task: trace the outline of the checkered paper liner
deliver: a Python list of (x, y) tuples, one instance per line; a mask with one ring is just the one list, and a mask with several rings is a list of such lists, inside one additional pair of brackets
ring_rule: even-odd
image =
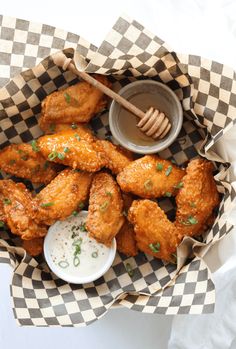
[[(185, 238), (178, 250), (178, 266), (161, 261), (141, 253), (132, 259), (117, 254), (112, 267), (105, 275), (95, 282), (83, 285), (68, 284), (51, 273), (42, 257), (36, 259), (26, 255), (23, 249), (17, 246), (18, 240), (9, 232), (1, 231), (0, 250), (0, 263), (10, 263), (14, 268), (11, 290), (14, 315), (20, 325), (49, 326), (85, 326), (100, 318), (115, 302), (134, 310), (151, 313), (170, 314), (196, 314), (214, 312), (215, 293), (210, 271), (202, 258), (207, 248), (231, 231), (232, 226), (227, 220), (226, 214), (232, 207), (236, 195), (230, 183), (226, 180), (229, 166), (211, 151), (212, 146), (235, 123), (236, 113), (236, 80), (235, 73), (224, 65), (195, 56), (181, 55), (174, 52), (160, 39), (144, 28), (141, 24), (124, 16), (119, 18), (106, 38), (98, 49), (77, 35), (60, 30), (53, 27), (8, 17), (0, 17), (1, 24), (0, 45), (0, 84), (5, 86), (0, 89), (0, 140), (1, 148), (10, 143), (28, 142), (42, 134), (37, 123), (40, 112), (40, 103), (49, 94), (56, 90), (61, 89), (78, 81), (76, 76), (55, 66), (50, 55), (61, 49), (66, 55), (72, 57), (75, 50), (83, 55), (88, 63), (85, 71), (93, 73), (107, 74), (113, 83), (115, 91), (131, 81), (150, 78), (167, 84), (178, 96), (182, 104), (184, 112), (184, 123), (178, 139), (167, 149), (158, 154), (162, 157), (170, 159), (180, 165), (184, 165), (190, 159), (200, 154), (211, 160), (215, 160), (217, 172), (216, 178), (218, 189), (223, 195), (217, 217), (212, 228), (203, 237), (203, 243), (190, 238)], [(98, 137), (112, 139), (106, 111), (92, 120), (91, 125)], [(174, 202), (168, 198), (157, 200), (170, 218), (174, 218)], [(127, 273), (124, 265), (129, 262), (135, 272), (132, 279)], [(31, 189), (39, 190), (26, 181), (26, 185)], [(3, 178), (10, 178), (3, 173)]]

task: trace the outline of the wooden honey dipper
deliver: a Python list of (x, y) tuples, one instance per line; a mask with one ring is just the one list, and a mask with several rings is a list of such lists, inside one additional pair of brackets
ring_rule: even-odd
[(165, 137), (171, 128), (171, 124), (169, 120), (165, 114), (154, 108), (150, 107), (146, 113), (145, 113), (127, 100), (95, 79), (90, 75), (83, 71), (78, 70), (74, 64), (73, 60), (65, 56), (61, 51), (53, 55), (53, 60), (56, 65), (62, 67), (64, 71), (68, 69), (72, 72), (93, 86), (97, 88), (105, 94), (113, 99), (118, 103), (131, 112), (136, 116), (141, 119), (138, 123), (137, 127), (148, 136), (154, 139), (161, 139)]

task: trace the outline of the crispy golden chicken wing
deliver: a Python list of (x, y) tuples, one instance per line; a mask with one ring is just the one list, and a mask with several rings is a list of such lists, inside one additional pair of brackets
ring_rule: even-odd
[(90, 172), (94, 172), (99, 170), (106, 165), (107, 160), (106, 159), (100, 148), (96, 143), (93, 136), (85, 128), (80, 126), (76, 130), (70, 129), (62, 131), (52, 135), (47, 135), (43, 136), (38, 139), (37, 144), (41, 152), (44, 157), (51, 161), (69, 166), (75, 169), (79, 169)]
[(190, 161), (187, 167), (186, 174), (187, 175), (182, 178), (183, 186), (179, 191), (176, 197), (177, 210), (176, 215), (175, 227), (179, 236), (182, 237), (186, 235), (192, 236), (197, 235), (202, 233), (204, 229), (204, 225), (210, 220), (212, 221), (212, 213), (214, 208), (218, 206), (219, 202), (219, 194), (217, 191), (216, 184), (212, 173), (213, 169), (212, 163), (201, 158)]
[(172, 261), (173, 257), (172, 255), (176, 250), (176, 248), (179, 242), (175, 233), (175, 228), (173, 223), (169, 221), (163, 210), (159, 207), (157, 203), (149, 200), (135, 200), (132, 205), (129, 211), (128, 218), (130, 222), (134, 225), (135, 237), (139, 249), (144, 252), (155, 257), (168, 261)]
[(38, 151), (37, 147), (32, 146), (29, 144), (23, 143), (21, 144), (12, 144), (6, 147), (0, 151), (0, 168), (6, 172), (15, 176), (28, 179), (34, 183), (49, 183), (57, 174), (56, 168), (55, 164), (51, 163), (42, 156)]
[[(41, 129), (46, 130), (53, 124), (63, 123), (72, 124), (72, 123), (89, 122), (92, 117), (104, 109), (107, 104), (107, 97), (98, 89), (84, 81), (78, 83), (63, 90), (54, 92), (47, 96), (42, 103), (42, 114), (39, 123)], [(110, 88), (111, 84), (106, 76), (98, 75), (94, 75), (94, 78)]]
[(44, 239), (42, 238), (34, 238), (36, 239), (28, 240), (22, 240), (22, 246), (26, 251), (29, 255), (34, 256), (36, 256), (42, 253), (43, 251), (43, 247)]
[(4, 226), (5, 221), (6, 223), (6, 218), (4, 210), (4, 205), (3, 203), (4, 197), (1, 192), (0, 190), (0, 225), (3, 226)]
[(130, 163), (123, 171), (119, 173), (117, 177), (117, 181), (121, 188), (125, 192), (130, 192), (143, 198), (157, 198), (163, 196), (167, 196), (176, 195), (179, 186), (181, 188), (181, 181), (184, 175), (185, 175), (185, 171), (181, 169), (176, 166), (171, 162), (167, 160), (162, 159), (154, 155), (147, 155)]
[(127, 256), (134, 256), (138, 254), (137, 244), (135, 239), (135, 235), (133, 225), (128, 221), (127, 216), (129, 209), (132, 204), (133, 200), (133, 198), (131, 195), (122, 193), (122, 196), (124, 205), (123, 207), (124, 223), (122, 227), (116, 236), (117, 246), (117, 250), (121, 253), (125, 254)]
[(112, 173), (117, 174), (121, 172), (124, 168), (132, 162), (133, 158), (132, 153), (129, 151), (125, 149), (120, 146), (115, 145), (108, 141), (104, 140), (99, 140), (98, 139), (97, 144), (101, 145), (102, 150), (104, 153), (107, 159), (107, 163), (106, 167), (110, 169)]
[(84, 206), (88, 198), (90, 186), (92, 181), (93, 174), (86, 172), (79, 172), (75, 170), (65, 169), (49, 184), (43, 189), (40, 192), (35, 198), (34, 201), (39, 208), (36, 217), (37, 221), (49, 225), (53, 224), (57, 220), (64, 220), (74, 212), (83, 209)]
[(0, 180), (0, 191), (3, 197), (4, 213), (5, 213), (6, 221), (12, 233), (20, 236), (24, 240), (29, 240), (31, 239), (45, 236), (47, 232), (47, 228), (42, 224), (37, 224), (35, 220), (35, 216), (37, 211), (37, 206), (34, 202), (32, 198), (31, 194), (27, 189), (23, 183), (16, 183), (11, 180)]
[(95, 174), (92, 184), (90, 192), (89, 205), (87, 221), (86, 225), (87, 229), (92, 237), (98, 241), (108, 246), (111, 244), (112, 240), (116, 235), (120, 229), (124, 222), (124, 217), (122, 213), (123, 209), (123, 202), (119, 188), (117, 184), (111, 175), (102, 171), (101, 173)]

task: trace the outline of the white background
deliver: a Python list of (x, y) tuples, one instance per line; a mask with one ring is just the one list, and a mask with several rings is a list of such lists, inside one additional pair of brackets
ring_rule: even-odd
[[(236, 0), (145, 0), (89, 1), (79, 0), (61, 1), (40, 0), (36, 1), (16, 0), (2, 0), (0, 4), (0, 12), (6, 15), (49, 24), (78, 34), (97, 46), (99, 45), (120, 14), (124, 13), (134, 18), (165, 41), (177, 52), (196, 54), (227, 64), (236, 69)], [(11, 309), (9, 293), (9, 285), (11, 277), (11, 270), (9, 266), (0, 265), (0, 348), (4, 349), (23, 348), (32, 348), (37, 349), (54, 347), (58, 349), (73, 348), (117, 349), (124, 348), (147, 349), (151, 348), (164, 349), (168, 347), (168, 339), (170, 335), (172, 317), (142, 314), (122, 309), (112, 310), (102, 319), (86, 328), (18, 328), (15, 323)], [(236, 244), (232, 233), (221, 244), (213, 249), (207, 258), (210, 262), (213, 271), (236, 251)], [(220, 142), (219, 146), (221, 150), (225, 152)], [(182, 321), (179, 316), (176, 321)], [(235, 344), (230, 348), (236, 348)]]

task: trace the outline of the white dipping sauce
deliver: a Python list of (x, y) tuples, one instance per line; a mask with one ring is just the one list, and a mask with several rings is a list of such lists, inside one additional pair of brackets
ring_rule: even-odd
[(104, 274), (113, 262), (115, 254), (115, 242), (113, 242), (113, 247), (109, 248), (90, 237), (86, 230), (85, 225), (87, 215), (87, 211), (82, 211), (76, 216), (70, 216), (66, 221), (58, 221), (50, 227), (44, 243), (44, 251), (45, 257), (49, 265), (53, 272), (66, 281), (78, 283), (83, 283), (92, 281)]

